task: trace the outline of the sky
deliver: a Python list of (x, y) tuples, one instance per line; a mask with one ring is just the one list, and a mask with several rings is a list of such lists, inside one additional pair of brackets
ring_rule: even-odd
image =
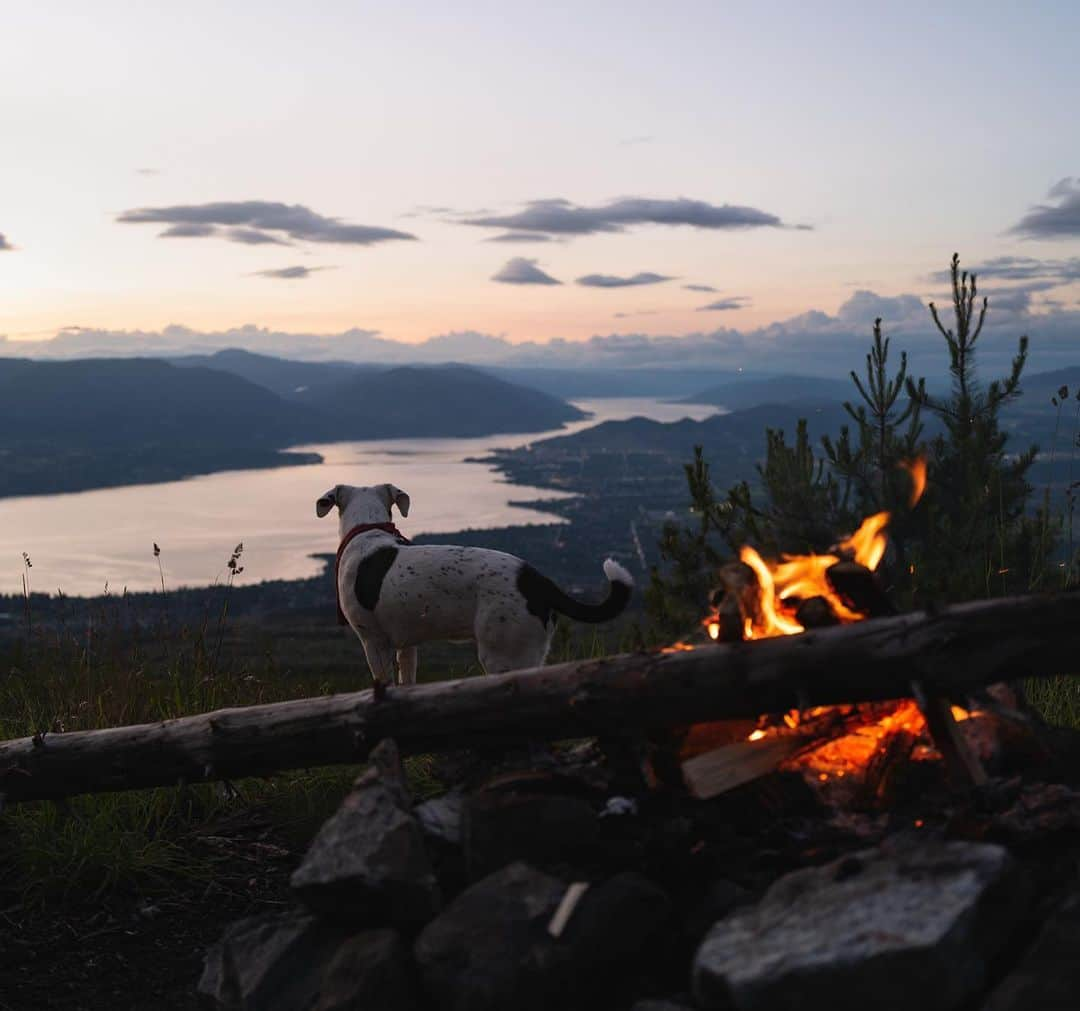
[(989, 4), (951, 9), (921, 3), (473, 3), (189, 3), (44, 2), (5, 11), (0, 121), (0, 333), (5, 354), (28, 350), (54, 335), (152, 333), (227, 334), (247, 325), (254, 349), (281, 350), (267, 335), (370, 335), (412, 344), (455, 332), (529, 347), (601, 337), (616, 344), (659, 338), (665, 356), (723, 334), (726, 348), (776, 350), (779, 331), (809, 354), (823, 331), (868, 334), (874, 313), (886, 306), (899, 327), (945, 290), (939, 273), (957, 249), (1003, 307), (997, 322), (1046, 334), (1063, 356), (1080, 313), (1080, 135), (1075, 126), (1080, 85), (1080, 4)]

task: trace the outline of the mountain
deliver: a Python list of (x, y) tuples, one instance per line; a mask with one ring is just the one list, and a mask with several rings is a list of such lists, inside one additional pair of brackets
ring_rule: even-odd
[[(676, 368), (654, 369), (615, 368), (607, 369), (567, 369), (535, 367), (486, 366), (486, 371), (503, 379), (535, 388), (559, 397), (571, 399), (586, 398), (633, 397), (681, 398), (701, 388), (703, 383), (710, 381), (717, 382), (732, 379), (736, 373)], [(683, 402), (712, 402), (689, 399)]]
[(683, 403), (695, 403), (712, 404), (725, 407), (732, 411), (767, 403), (807, 405), (839, 405), (859, 396), (849, 376), (839, 379), (786, 375), (770, 377), (741, 377), (710, 387), (679, 400)]
[(686, 419), (671, 423), (663, 423), (640, 417), (603, 423), (566, 436), (556, 436), (531, 444), (530, 453), (556, 451), (561, 453), (607, 451), (614, 452), (654, 453), (686, 461), (692, 459), (694, 446), (702, 444), (710, 455), (750, 454), (756, 457), (763, 455), (766, 428), (783, 429), (792, 437), (799, 419), (806, 417), (811, 438), (816, 439), (825, 434), (833, 435), (850, 420), (840, 406), (798, 407), (785, 404), (766, 404), (725, 414), (713, 415), (701, 421)]
[(585, 413), (549, 394), (500, 379), (473, 367), (458, 365), (408, 366), (352, 375), (335, 385), (309, 390), (297, 397), (300, 404), (311, 404), (334, 419), (344, 438), (445, 437), (469, 437), (500, 433), (525, 433), (547, 430), (587, 417)]
[(319, 413), (304, 405), (286, 402), (262, 386), (231, 374), (202, 367), (179, 368), (157, 359), (87, 359), (57, 362), (41, 362), (22, 359), (0, 359), (0, 442), (65, 443), (83, 446), (148, 444), (183, 445), (210, 443), (220, 446), (278, 446), (328, 433), (329, 427)]
[(360, 365), (350, 362), (307, 362), (259, 354), (233, 347), (208, 355), (192, 355), (168, 359), (170, 363), (182, 368), (203, 367), (233, 374), (259, 385), (286, 399), (293, 399), (312, 389), (335, 385), (358, 373), (373, 373), (385, 370), (386, 366), (372, 365)]

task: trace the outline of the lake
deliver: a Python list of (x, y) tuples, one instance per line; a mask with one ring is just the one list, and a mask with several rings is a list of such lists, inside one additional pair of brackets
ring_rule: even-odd
[(21, 593), (22, 551), (30, 555), (32, 590), (82, 596), (110, 592), (151, 590), (161, 585), (153, 544), (160, 544), (166, 587), (206, 585), (224, 578), (229, 555), (238, 542), (243, 542), (243, 582), (311, 577), (320, 570), (312, 554), (333, 552), (337, 541), (336, 513), (322, 521), (315, 517), (314, 500), (335, 483), (367, 485), (391, 481), (412, 497), (411, 517), (396, 522), (406, 536), (559, 521), (553, 515), (511, 505), (511, 500), (563, 498), (566, 493), (509, 484), (491, 466), (463, 461), (498, 448), (520, 446), (557, 434), (568, 434), (605, 421), (642, 416), (669, 423), (686, 417), (698, 420), (717, 412), (713, 406), (668, 403), (646, 397), (574, 401), (594, 417), (549, 432), (464, 439), (402, 439), (294, 447), (320, 453), (322, 464), (224, 472), (165, 483), (108, 488), (71, 494), (0, 499), (0, 593)]

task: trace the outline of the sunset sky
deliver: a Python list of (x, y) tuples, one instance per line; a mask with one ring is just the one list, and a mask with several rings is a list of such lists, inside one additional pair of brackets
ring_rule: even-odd
[(1080, 283), (1080, 141), (1076, 123), (1080, 78), (1080, 5), (1059, 2), (979, 5), (828, 3), (325, 3), (141, 4), (100, 1), (9, 6), (4, 15), (0, 250), (0, 332), (13, 341), (41, 340), (66, 327), (157, 330), (169, 324), (216, 330), (247, 324), (311, 333), (363, 328), (405, 342), (463, 329), (534, 341), (618, 333), (678, 335), (724, 327), (750, 331), (813, 309), (835, 315), (859, 288), (884, 296), (940, 294), (934, 278), (955, 248), (972, 264), (998, 264), (999, 284), (1024, 300), (1024, 313), (1075, 313)]

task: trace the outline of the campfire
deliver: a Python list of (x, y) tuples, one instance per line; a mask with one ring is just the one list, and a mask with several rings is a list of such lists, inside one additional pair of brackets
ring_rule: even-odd
[[(890, 780), (904, 763), (945, 761), (977, 780), (981, 777), (977, 744), (986, 752), (986, 742), (973, 723), (970, 734), (956, 728), (967, 719), (984, 719), (982, 712), (923, 698), (872, 704), (818, 707), (762, 716), (752, 730), (740, 737), (731, 721), (696, 724), (687, 729), (678, 751), (684, 777), (695, 796), (711, 797), (775, 770), (798, 771), (836, 806), (883, 804), (887, 801)], [(722, 566), (713, 606), (700, 625), (708, 641), (734, 642), (797, 635), (810, 629), (857, 622), (896, 613), (876, 574), (888, 550), (889, 511), (869, 515), (854, 532), (825, 554), (783, 555), (769, 561), (748, 544), (740, 548), (738, 561)], [(909, 507), (915, 508), (926, 488), (926, 462), (921, 457), (903, 465), (913, 479)], [(704, 639), (699, 635), (668, 646), (667, 652), (693, 651)]]

